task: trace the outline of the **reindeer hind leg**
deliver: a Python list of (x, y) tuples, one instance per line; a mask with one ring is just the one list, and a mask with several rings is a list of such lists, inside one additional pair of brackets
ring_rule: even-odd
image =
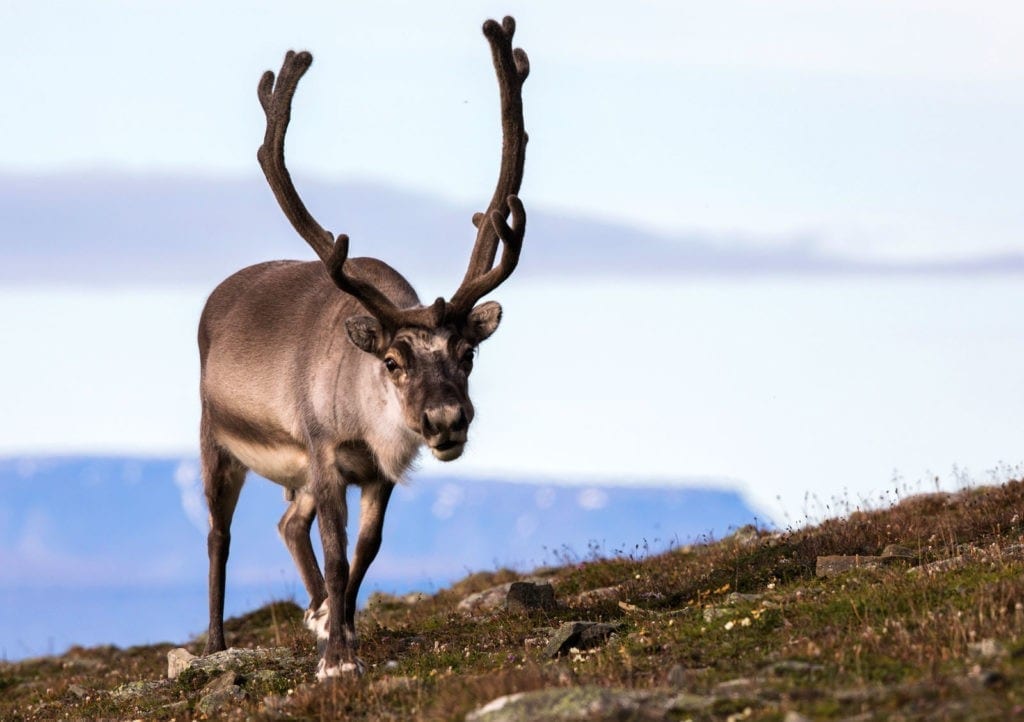
[(204, 655), (226, 649), (223, 627), (223, 621), (226, 567), (230, 544), (230, 526), (247, 470), (244, 466), (216, 444), (208, 431), (205, 418), (201, 435), (201, 460), (204, 490), (210, 516), (210, 529), (207, 542), (209, 561), (209, 626)]
[(318, 639), (327, 639), (327, 608), (325, 604), (327, 593), (324, 579), (314, 552), (310, 536), (312, 524), (316, 513), (316, 503), (314, 497), (307, 491), (299, 490), (294, 493), (291, 502), (278, 524), (278, 530), (296, 565), (310, 598), (310, 602), (305, 614), (305, 625), (317, 634)]

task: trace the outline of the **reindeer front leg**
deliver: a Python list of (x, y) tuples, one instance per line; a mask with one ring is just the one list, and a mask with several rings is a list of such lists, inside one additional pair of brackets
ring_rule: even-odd
[(383, 478), (374, 482), (366, 484), (361, 488), (359, 530), (346, 591), (346, 628), (355, 648), (357, 644), (357, 638), (355, 630), (355, 614), (360, 586), (370, 565), (375, 558), (381, 546), (383, 525), (386, 509), (394, 487), (394, 483)]
[(345, 497), (345, 481), (341, 473), (331, 464), (320, 463), (314, 472), (313, 483), (313, 492), (316, 499), (316, 511), (324, 555), (324, 574), (327, 592), (328, 628), (328, 637), (323, 656), (318, 665), (316, 676), (319, 680), (349, 672), (360, 671), (351, 640), (343, 623), (347, 616), (345, 591), (348, 585), (349, 571), (346, 530), (347, 508)]

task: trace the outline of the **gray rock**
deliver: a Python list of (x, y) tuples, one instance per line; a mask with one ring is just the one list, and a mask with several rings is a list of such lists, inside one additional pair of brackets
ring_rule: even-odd
[(663, 692), (585, 686), (566, 688), (551, 688), (501, 697), (466, 715), (466, 722), (536, 722), (547, 721), (570, 722), (608, 722), (624, 720), (668, 720), (678, 715), (671, 715), (672, 698)]
[(711, 709), (718, 700), (712, 696), (699, 695), (685, 692), (676, 695), (670, 699), (667, 705), (667, 711), (671, 713), (698, 713)]
[(812, 722), (811, 718), (808, 717), (794, 710), (791, 710), (786, 713), (783, 722)]
[(184, 648), (171, 649), (167, 654), (168, 666), (167, 679), (175, 679), (183, 671), (188, 668), (192, 661), (197, 657)]
[(204, 672), (211, 677), (221, 672), (234, 671), (244, 675), (267, 665), (278, 666), (282, 664), (293, 665), (297, 663), (296, 657), (290, 648), (283, 647), (269, 648), (257, 647), (253, 649), (233, 648), (201, 657), (194, 657), (177, 673), (178, 677), (184, 670)]
[(968, 649), (971, 654), (982, 659), (992, 659), (1007, 656), (1007, 651), (1005, 646), (997, 640), (992, 638), (988, 638), (977, 642), (968, 644)]
[(564, 623), (557, 629), (545, 648), (544, 653), (547, 657), (554, 658), (567, 653), (572, 648), (583, 650), (599, 646), (612, 634), (620, 629), (622, 625), (581, 621)]
[(367, 609), (374, 609), (378, 607), (389, 609), (414, 606), (426, 598), (425, 594), (421, 592), (414, 592), (403, 595), (396, 595), (379, 591), (375, 591), (369, 597), (367, 601)]
[(246, 694), (239, 685), (230, 685), (231, 686), (211, 692), (203, 696), (196, 705), (196, 710), (201, 713), (206, 715), (210, 715), (223, 710), (228, 707), (235, 705), (245, 700)]
[(206, 695), (225, 690), (235, 686), (240, 686), (242, 682), (241, 676), (236, 672), (232, 670), (228, 670), (217, 677), (203, 687), (202, 694)]
[(755, 695), (760, 689), (760, 685), (756, 680), (749, 678), (735, 678), (735, 679), (724, 681), (716, 685), (713, 690), (715, 695), (724, 696), (735, 699)]
[(746, 593), (733, 592), (727, 596), (727, 603), (731, 604), (748, 603), (752, 603), (762, 599), (764, 595), (755, 593), (750, 594)]
[(821, 665), (799, 660), (783, 660), (770, 665), (768, 668), (772, 673), (778, 676), (783, 676), (790, 675), (795, 676), (815, 674), (821, 673), (825, 671), (825, 667)]
[(119, 686), (111, 692), (111, 696), (118, 699), (127, 699), (140, 697), (149, 695), (164, 686), (165, 681), (153, 681), (142, 680), (136, 681), (128, 682)]
[(739, 528), (730, 535), (721, 540), (723, 543), (731, 541), (741, 546), (751, 546), (757, 542), (762, 536), (762, 532), (753, 524), (748, 524)]
[(707, 605), (702, 611), (704, 621), (710, 623), (720, 618), (727, 616), (731, 616), (733, 613), (730, 609), (721, 606)]
[(886, 559), (878, 556), (855, 555), (851, 556), (839, 555), (818, 556), (816, 563), (816, 573), (817, 577), (829, 578), (838, 576), (857, 568), (880, 568), (886, 564)]
[(84, 688), (76, 684), (72, 684), (68, 686), (68, 691), (76, 697), (82, 699), (88, 696), (88, 691)]
[(931, 575), (932, 574), (941, 573), (961, 568), (967, 565), (970, 561), (968, 557), (964, 556), (957, 556), (932, 562), (922, 566), (914, 567), (908, 570), (908, 573), (913, 574), (922, 573)]
[(666, 680), (669, 687), (678, 688), (685, 686), (687, 684), (688, 680), (687, 670), (680, 664), (675, 664), (670, 668)]
[(582, 592), (571, 599), (572, 606), (588, 606), (607, 601), (618, 601), (622, 599), (623, 593), (620, 587), (616, 586), (609, 586)]
[(890, 544), (885, 547), (881, 553), (881, 557), (888, 559), (904, 560), (912, 563), (916, 563), (918, 559), (918, 555), (910, 548), (894, 544)]
[[(460, 601), (457, 607), (459, 611), (473, 615), (491, 612), (505, 607), (509, 590), (515, 582), (508, 582), (470, 595)], [(521, 581), (539, 584), (550, 584), (550, 580), (532, 577)]]
[(512, 582), (506, 595), (505, 606), (507, 610), (519, 612), (539, 610), (544, 611), (550, 611), (557, 608), (553, 587), (550, 583), (539, 584), (531, 582)]

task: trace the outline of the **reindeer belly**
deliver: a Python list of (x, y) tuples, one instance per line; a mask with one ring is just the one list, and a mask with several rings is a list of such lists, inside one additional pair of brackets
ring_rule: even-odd
[(268, 444), (242, 439), (229, 434), (220, 434), (218, 440), (238, 461), (251, 470), (268, 479), (289, 488), (296, 489), (304, 485), (307, 479), (309, 458), (306, 450), (300, 446), (288, 444)]

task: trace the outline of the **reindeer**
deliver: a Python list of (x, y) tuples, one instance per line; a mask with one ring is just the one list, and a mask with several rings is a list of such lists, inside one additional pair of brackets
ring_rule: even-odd
[[(501, 99), (502, 151), (498, 181), (487, 211), (472, 216), (478, 232), (465, 276), (452, 298), (422, 305), (409, 281), (385, 263), (373, 258), (348, 258), (349, 238), (343, 233), (335, 238), (310, 215), (294, 187), (284, 161), (284, 142), (296, 86), (313, 61), (309, 52), (288, 52), (277, 78), (268, 70), (259, 81), (258, 94), (268, 125), (257, 157), (274, 195), (292, 225), (321, 261), (272, 261), (248, 267), (227, 278), (211, 294), (201, 316), (198, 335), (201, 366), (201, 463), (209, 515), (209, 627), (206, 654), (225, 649), (223, 605), (231, 520), (248, 469), (284, 486), (289, 505), (277, 526), (311, 598), (305, 621), (327, 639), (317, 670), (318, 679), (361, 670), (354, 619), (359, 587), (381, 544), (384, 515), (393, 490), (424, 445), (438, 460), (451, 461), (461, 456), (475, 411), (467, 390), (476, 350), (499, 326), (502, 310), (497, 302), (476, 303), (507, 279), (518, 263), (527, 218), (518, 194), (522, 179), (527, 138), (523, 121), (521, 87), (530, 70), (526, 52), (512, 48), (515, 20), (506, 16), (501, 23), (489, 19), (482, 27), (490, 46)], [(360, 487), (360, 522), (351, 566), (346, 555), (347, 486)], [(309, 537), (314, 517), (318, 520), (324, 559), (322, 574)], [(495, 266), (500, 239), (503, 253)]]

